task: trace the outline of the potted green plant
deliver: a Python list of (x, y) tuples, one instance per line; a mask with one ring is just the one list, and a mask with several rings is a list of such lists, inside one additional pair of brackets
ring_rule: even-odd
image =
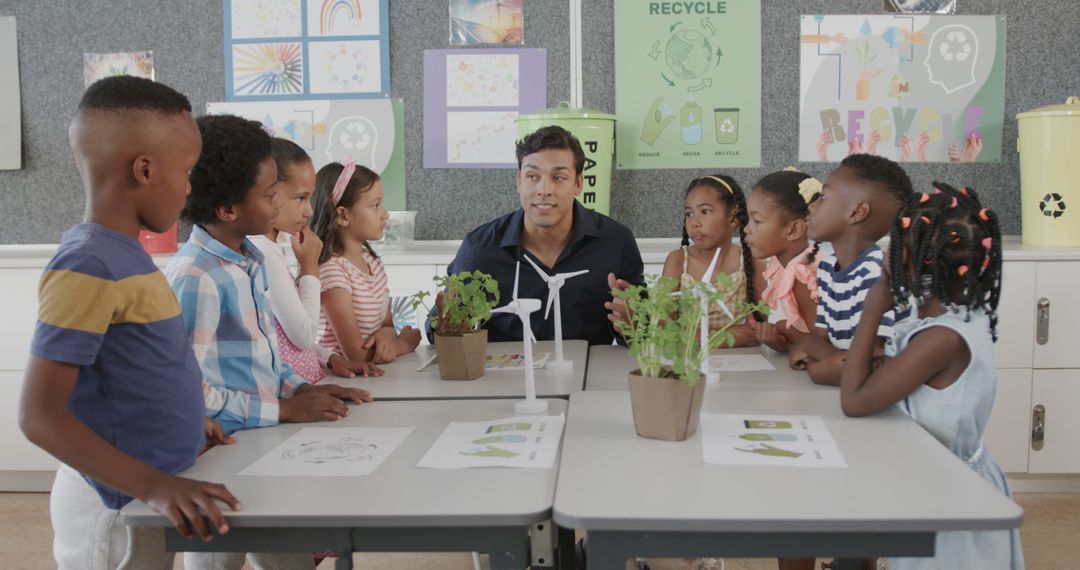
[[(484, 375), (487, 341), (487, 330), (480, 328), (492, 316), (492, 310), (499, 302), (498, 283), (490, 275), (477, 271), (444, 276), (435, 276), (433, 280), (440, 291), (436, 297), (432, 322), (438, 366), (441, 378), (445, 380), (472, 380)], [(424, 300), (428, 296), (428, 292), (418, 292), (414, 297), (414, 307), (423, 306), (431, 313)]]
[(699, 282), (679, 292), (679, 281), (670, 277), (648, 276), (645, 284), (612, 293), (626, 303), (630, 317), (628, 322), (617, 323), (617, 328), (627, 343), (639, 367), (628, 374), (635, 429), (639, 436), (674, 441), (683, 441), (696, 431), (705, 385), (701, 362), (708, 357), (707, 352), (734, 342), (734, 335), (728, 330), (754, 312), (768, 310), (760, 304), (739, 303), (729, 307), (735, 317), (729, 324), (708, 332), (707, 351), (703, 351), (700, 340), (701, 322), (706, 300), (709, 305), (721, 300), (733, 285), (727, 275), (719, 274), (713, 288)]

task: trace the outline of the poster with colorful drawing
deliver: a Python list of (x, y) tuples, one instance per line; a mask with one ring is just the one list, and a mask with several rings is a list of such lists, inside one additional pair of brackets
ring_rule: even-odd
[(418, 467), (442, 469), (454, 469), (486, 467), (549, 468), (554, 466), (566, 418), (561, 414), (557, 416), (519, 416), (480, 422), (451, 422), (418, 463)]
[(88, 87), (93, 83), (103, 78), (121, 75), (127, 75), (154, 80), (154, 74), (153, 51), (143, 51), (108, 53), (84, 53), (83, 60), (84, 87)]
[(846, 468), (847, 464), (821, 416), (802, 415), (794, 416), (772, 416), (757, 414), (734, 414), (702, 413), (700, 418), (701, 440), (704, 462), (724, 465), (812, 467)]
[(660, 0), (622, 0), (615, 3), (616, 165), (622, 169), (637, 169), (758, 167), (761, 161), (761, 0), (679, 2)]
[(388, 210), (405, 210), (405, 195), (404, 124), (402, 99), (346, 100), (258, 101), (216, 102), (207, 104), (207, 114), (233, 114), (260, 122), (276, 136), (295, 142), (309, 154), (316, 170), (330, 162), (339, 162), (349, 157), (380, 174), (384, 189), (385, 204)]
[(428, 168), (515, 168), (516, 119), (519, 114), (537, 111), (546, 107), (547, 71), (546, 49), (521, 49), (493, 48), (489, 49), (449, 49), (425, 50), (424, 57), (423, 167)]
[(280, 100), (389, 97), (390, 86), (387, 0), (224, 0), (226, 95), (227, 100)]
[(449, 40), (452, 45), (460, 46), (490, 44), (517, 45), (523, 44), (523, 31), (522, 0), (450, 0), (450, 33)]
[(801, 94), (799, 138), (799, 161), (836, 162), (853, 153), (871, 153), (902, 162), (995, 162), (1001, 159), (1004, 110), (1006, 18), (1000, 16), (883, 15), (867, 16), (801, 16)]

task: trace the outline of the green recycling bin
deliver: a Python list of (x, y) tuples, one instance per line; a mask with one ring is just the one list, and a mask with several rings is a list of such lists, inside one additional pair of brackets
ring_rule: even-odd
[(585, 156), (583, 191), (577, 198), (585, 207), (605, 215), (610, 215), (611, 180), (614, 151), (615, 116), (592, 110), (571, 108), (565, 100), (556, 107), (533, 113), (520, 114), (516, 120), (518, 137), (519, 139), (543, 127), (554, 125), (564, 128), (576, 137), (581, 143)]
[(1080, 146), (1080, 97), (1072, 96), (1062, 105), (1051, 105), (1018, 114), (1018, 135), (1017, 146), (1020, 156), (1022, 215), (1022, 240), (1024, 244), (1046, 246), (1080, 246), (1080, 186), (1077, 182), (1080, 177), (1080, 163), (1077, 159), (1077, 150)]

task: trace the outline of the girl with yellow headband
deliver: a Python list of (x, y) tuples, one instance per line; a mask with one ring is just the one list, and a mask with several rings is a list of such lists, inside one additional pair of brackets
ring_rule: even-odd
[[(678, 278), (684, 287), (701, 280), (719, 249), (719, 253), (713, 275), (727, 274), (734, 284), (724, 301), (729, 307), (738, 302), (757, 303), (757, 293), (764, 285), (762, 278), (763, 263), (752, 259), (749, 249), (733, 242), (736, 232), (741, 238), (748, 219), (745, 195), (736, 181), (728, 176), (718, 174), (702, 176), (691, 181), (686, 191), (684, 207), (682, 248), (670, 252), (665, 261), (663, 275)], [(751, 324), (744, 322), (729, 329), (735, 336), (735, 346), (745, 346), (758, 344)], [(714, 330), (729, 323), (731, 319), (718, 304), (709, 308), (709, 329)]]

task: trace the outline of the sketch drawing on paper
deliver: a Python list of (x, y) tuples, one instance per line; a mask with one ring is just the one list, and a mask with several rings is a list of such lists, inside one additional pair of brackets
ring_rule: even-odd
[(367, 443), (361, 438), (347, 436), (334, 441), (316, 441), (301, 443), (296, 447), (283, 450), (281, 457), (285, 460), (320, 464), (335, 462), (348, 462), (372, 460), (378, 448), (375, 444)]
[(452, 164), (459, 163), (515, 163), (515, 150), (516, 129), (514, 121), (518, 115), (517, 111), (497, 112), (447, 112), (447, 161)]
[(363, 16), (362, 6), (359, 0), (323, 0), (320, 16), (320, 33), (326, 35), (332, 34), (335, 30), (335, 24), (343, 20), (346, 21), (361, 20)]
[(297, 43), (279, 43), (275, 44), (239, 44), (233, 46), (233, 90), (235, 94), (250, 95), (266, 95), (300, 93), (303, 89), (303, 66), (301, 45)]
[(518, 54), (497, 54), (475, 55), (447, 55), (447, 107), (513, 107), (519, 105), (520, 67)]
[(310, 89), (312, 93), (337, 93), (370, 92), (380, 90), (381, 72), (380, 47), (378, 41), (345, 41), (341, 42), (320, 42), (309, 44)]
[(296, 37), (301, 36), (301, 0), (231, 0), (230, 11), (231, 32), (234, 39)]

